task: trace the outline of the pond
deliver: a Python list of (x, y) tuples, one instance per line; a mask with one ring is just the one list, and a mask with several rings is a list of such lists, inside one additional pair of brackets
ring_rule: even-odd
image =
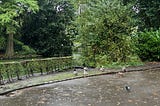
[[(22, 90), (16, 91), (6, 96), (1, 96), (0, 99), (0, 106), (158, 106), (160, 103), (160, 70), (155, 71), (131, 72), (130, 72), (123, 74), (106, 75), (79, 79), (52, 84), (35, 87)], [(129, 86), (130, 87), (130, 91), (125, 90), (125, 86)]]

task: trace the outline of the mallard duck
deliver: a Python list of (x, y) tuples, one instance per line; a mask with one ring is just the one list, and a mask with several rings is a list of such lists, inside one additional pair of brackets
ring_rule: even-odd
[(86, 67), (84, 67), (83, 74), (86, 75), (88, 74), (87, 70), (89, 69)]
[(122, 69), (122, 71), (126, 72), (127, 71), (125, 66), (123, 66)]
[(130, 92), (131, 90), (131, 88), (130, 87), (126, 85), (125, 88), (126, 91)]
[(104, 72), (104, 66), (102, 66), (99, 70), (103, 72)]

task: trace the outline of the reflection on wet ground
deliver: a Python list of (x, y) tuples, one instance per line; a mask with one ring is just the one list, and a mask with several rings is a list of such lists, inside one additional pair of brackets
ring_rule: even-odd
[[(122, 76), (123, 75), (109, 75), (99, 76), (88, 78), (78, 79), (70, 81), (66, 81), (54, 84), (51, 84), (27, 89), (19, 91), (16, 91), (5, 97), (0, 97), (0, 106), (159, 106), (160, 102), (160, 71), (156, 71), (132, 72), (126, 73)], [(125, 86), (129, 86), (131, 88), (130, 92), (125, 89)]]

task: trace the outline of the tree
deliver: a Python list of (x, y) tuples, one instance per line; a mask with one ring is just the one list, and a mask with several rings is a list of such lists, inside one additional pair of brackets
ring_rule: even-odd
[[(160, 60), (159, 57), (160, 56), (159, 49), (159, 44), (160, 46), (159, 39), (160, 39), (159, 37), (160, 19), (160, 0), (134, 0), (134, 2), (133, 9), (135, 12), (136, 13), (135, 18), (139, 19), (138, 20), (137, 27), (138, 25), (138, 31), (133, 37), (136, 43), (135, 44), (136, 48), (136, 52), (141, 59), (145, 61), (158, 61)], [(133, 2), (132, 0), (123, 0), (127, 3)]]
[(138, 0), (138, 1), (137, 5), (139, 10), (138, 16), (139, 20), (140, 18), (141, 24), (138, 25), (142, 27), (142, 29), (148, 28), (146, 29), (148, 29), (152, 28), (157, 30), (158, 28), (159, 30), (160, 24), (160, 6), (159, 8), (160, 4), (160, 0), (147, 0), (149, 1), (145, 0)]
[(133, 7), (132, 9), (135, 10), (136, 13), (135, 18), (139, 19), (139, 23), (136, 25), (139, 26), (139, 30), (142, 31), (146, 29), (151, 29), (151, 28), (155, 30), (158, 30), (160, 26), (160, 6), (159, 8), (160, 4), (160, 0), (123, 0), (125, 4), (127, 4), (133, 2), (134, 2)]
[[(71, 24), (71, 23), (74, 18), (74, 10), (73, 6), (70, 2), (69, 0), (39, 0), (39, 2), (38, 2), (40, 7), (39, 12), (36, 14), (31, 14), (25, 17), (26, 19), (25, 23), (22, 30), (23, 34), (22, 41), (26, 43), (25, 44), (29, 45), (33, 48), (38, 52), (38, 54), (45, 56), (54, 56), (71, 55), (72, 53), (72, 43), (70, 39), (70, 36), (68, 36), (67, 26)], [(27, 41), (29, 40), (30, 42)]]
[(77, 37), (78, 41), (81, 43), (82, 51), (82, 55), (84, 58), (84, 62), (91, 63), (93, 66), (95, 63), (97, 58), (97, 61), (100, 60), (102, 61), (101, 56), (106, 56), (106, 60), (110, 62), (115, 62), (119, 61), (119, 62), (123, 61), (127, 61), (129, 55), (131, 55), (133, 49), (130, 34), (131, 34), (133, 30), (132, 30), (135, 26), (135, 22), (133, 18), (131, 17), (135, 14), (134, 13), (131, 8), (133, 7), (129, 5), (124, 5), (118, 0), (95, 0), (87, 3), (86, 10), (80, 14), (76, 21), (77, 25), (77, 29), (79, 34)]
[(4, 28), (3, 29), (6, 33), (8, 36), (8, 40), (6, 52), (6, 56), (9, 58), (11, 58), (14, 54), (13, 37), (13, 36), (16, 32), (19, 27), (21, 27), (21, 25), (23, 21), (21, 19), (20, 21), (20, 16), (28, 12), (34, 12), (38, 10), (38, 8), (37, 1), (35, 0), (1, 0), (0, 5), (0, 26)]

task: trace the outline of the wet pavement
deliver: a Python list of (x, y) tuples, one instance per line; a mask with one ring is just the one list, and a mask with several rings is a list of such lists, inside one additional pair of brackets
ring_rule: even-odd
[[(105, 75), (79, 79), (61, 82), (53, 84), (44, 85), (42, 86), (29, 88), (22, 90), (16, 91), (11, 93), (6, 96), (1, 96), (0, 99), (0, 106), (159, 106), (160, 102), (160, 70), (156, 70), (158, 71), (149, 71), (133, 72), (129, 72), (124, 74), (122, 73), (111, 75)], [(131, 88), (129, 92), (125, 88), (125, 86), (129, 86)]]

